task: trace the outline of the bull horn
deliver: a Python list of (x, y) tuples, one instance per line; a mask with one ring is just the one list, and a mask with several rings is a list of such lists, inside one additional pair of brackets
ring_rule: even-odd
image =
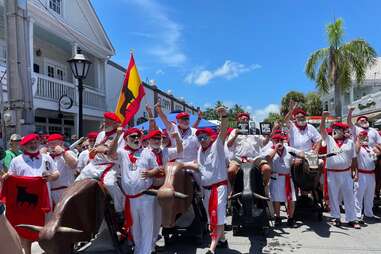
[(16, 225), (16, 227), (20, 227), (26, 229), (28, 229), (35, 232), (39, 232), (44, 228), (41, 226), (39, 226), (27, 224), (20, 224)]
[(253, 193), (253, 194), (255, 198), (268, 201), (270, 199), (268, 198), (256, 193)]
[(58, 226), (57, 232), (64, 233), (83, 233), (83, 231), (82, 230), (72, 229), (74, 228), (60, 226), (59, 228)]
[(174, 197), (184, 199), (188, 198), (189, 196), (185, 194), (178, 192), (175, 191), (174, 193)]
[(229, 199), (234, 199), (240, 197), (242, 194), (242, 192), (238, 192), (240, 193), (233, 194)]
[(153, 189), (149, 189), (145, 191), (142, 193), (153, 196), (157, 196), (158, 190)]

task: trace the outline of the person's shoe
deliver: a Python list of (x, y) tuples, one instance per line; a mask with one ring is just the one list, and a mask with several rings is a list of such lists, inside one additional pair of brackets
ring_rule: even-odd
[(380, 221), (381, 219), (379, 216), (374, 215), (372, 216), (364, 216), (364, 218), (368, 219), (366, 220)]
[(232, 225), (224, 224), (224, 231), (231, 231), (232, 229)]
[(225, 238), (225, 240), (219, 240), (217, 246), (217, 248), (228, 248), (228, 242)]
[(204, 254), (216, 254), (210, 250), (209, 250)]
[(275, 217), (274, 224), (275, 228), (276, 227), (282, 226), (281, 225), (282, 222), (280, 217)]
[(342, 226), (341, 225), (341, 223), (340, 219), (332, 219), (331, 222), (332, 225), (338, 227)]
[(361, 227), (358, 221), (352, 221), (348, 223), (348, 225), (356, 229), (361, 229)]
[(358, 223), (361, 225), (365, 225), (365, 223), (363, 219), (358, 219)]
[(288, 226), (290, 227), (294, 227), (295, 225), (295, 219), (293, 218), (288, 218), (287, 223)]

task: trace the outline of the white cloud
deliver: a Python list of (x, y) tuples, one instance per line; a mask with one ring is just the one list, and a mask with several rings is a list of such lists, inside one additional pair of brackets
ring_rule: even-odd
[(184, 80), (187, 83), (191, 84), (195, 84), (199, 86), (203, 86), (207, 84), (212, 80), (218, 78), (223, 78), (229, 80), (235, 78), (244, 73), (252, 71), (256, 69), (261, 68), (261, 66), (257, 64), (253, 64), (248, 66), (241, 63), (235, 62), (230, 60), (226, 60), (223, 65), (218, 68), (214, 70), (210, 70), (204, 69), (199, 67), (187, 75)]
[(158, 75), (162, 75), (166, 73), (161, 69), (157, 69), (159, 70), (156, 70), (155, 74)]
[(161, 62), (170, 66), (178, 66), (184, 63), (187, 58), (185, 54), (181, 49), (179, 44), (182, 37), (182, 26), (171, 19), (167, 9), (162, 4), (155, 0), (126, 0), (126, 1), (134, 4), (142, 9), (142, 13), (147, 21), (148, 24), (153, 31), (149, 33), (141, 33), (135, 34), (144, 37), (155, 39), (151, 41), (154, 43), (147, 51), (149, 53), (161, 61)]
[[(280, 111), (280, 106), (277, 104), (270, 104), (265, 107), (261, 109), (254, 110), (254, 112), (250, 111), (248, 112), (251, 112), (256, 122), (260, 122), (264, 120), (268, 115), (268, 114), (272, 112), (273, 113), (279, 113)], [(252, 109), (249, 105), (248, 107), (249, 107)]]

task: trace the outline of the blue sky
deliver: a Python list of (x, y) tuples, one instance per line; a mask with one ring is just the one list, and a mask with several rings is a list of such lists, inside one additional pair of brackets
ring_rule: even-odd
[(381, 8), (381, 1), (331, 0), (314, 1), (306, 0), (237, 0), (233, 1), (221, 0), (114, 0), (110, 1), (100, 0), (91, 0), (116, 50), (113, 60), (124, 66), (128, 65), (130, 49), (133, 49), (138, 69), (143, 80), (156, 80), (157, 85), (164, 91), (171, 90), (177, 97), (184, 97), (186, 101), (202, 107), (208, 106), (220, 100), (229, 106), (236, 103), (243, 106), (259, 120), (267, 116), (268, 112), (278, 110), (282, 96), (291, 90), (306, 92), (314, 90), (314, 83), (307, 79), (304, 73), (304, 66), (307, 58), (314, 50), (326, 46), (325, 26), (335, 18), (342, 17), (345, 23), (345, 39), (348, 40), (360, 37), (366, 39), (377, 51), (381, 53), (381, 22), (379, 12)]

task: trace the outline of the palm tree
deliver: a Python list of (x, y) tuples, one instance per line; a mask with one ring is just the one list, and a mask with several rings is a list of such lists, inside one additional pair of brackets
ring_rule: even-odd
[(343, 42), (343, 36), (344, 32), (342, 19), (337, 19), (336, 21), (328, 25), (326, 29), (329, 45), (327, 48), (320, 49), (311, 54), (306, 64), (305, 71), (307, 77), (315, 81), (317, 87), (321, 92), (328, 93), (329, 88), (333, 85), (335, 100), (335, 114), (337, 117), (341, 117), (342, 107), (340, 100), (342, 92), (348, 91), (352, 84), (352, 77), (354, 77), (359, 85), (365, 80), (365, 70), (376, 62), (376, 52), (369, 44), (369, 43), (362, 39), (357, 39), (347, 42)]

